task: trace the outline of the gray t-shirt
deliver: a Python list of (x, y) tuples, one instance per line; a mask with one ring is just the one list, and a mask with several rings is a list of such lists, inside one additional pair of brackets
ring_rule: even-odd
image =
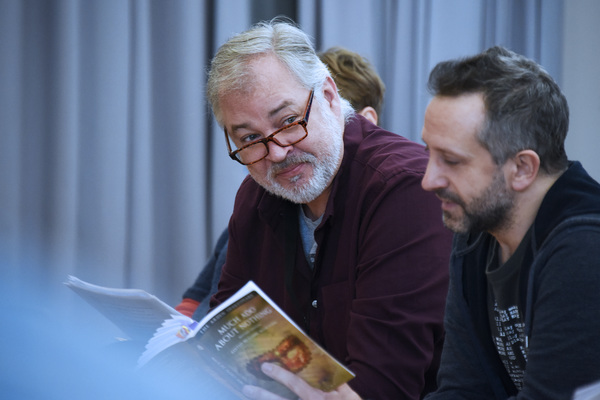
[(300, 233), (303, 245), (303, 248), (307, 261), (312, 269), (313, 268), (317, 249), (317, 245), (314, 236), (314, 232), (322, 220), (322, 214), (318, 219), (314, 221), (307, 217), (303, 210), (303, 208), (300, 204), (299, 209), (299, 221)]
[(498, 243), (494, 240), (490, 245), (486, 269), (486, 273), (488, 284), (488, 312), (492, 338), (498, 353), (515, 386), (520, 390), (523, 388), (523, 380), (527, 359), (527, 351), (525, 333), (524, 310), (520, 308), (519, 293), (523, 258), (529, 234), (527, 234), (513, 255), (504, 264), (499, 265)]

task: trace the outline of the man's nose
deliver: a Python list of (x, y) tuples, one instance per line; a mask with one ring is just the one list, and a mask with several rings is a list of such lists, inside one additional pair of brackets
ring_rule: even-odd
[(267, 144), (269, 152), (266, 158), (272, 162), (280, 162), (284, 160), (289, 152), (293, 149), (293, 146), (287, 146), (283, 147), (279, 145), (272, 141), (269, 141)]
[(434, 191), (441, 188), (445, 187), (447, 185), (447, 181), (442, 175), (439, 170), (431, 160), (428, 163), (421, 185), (425, 191)]

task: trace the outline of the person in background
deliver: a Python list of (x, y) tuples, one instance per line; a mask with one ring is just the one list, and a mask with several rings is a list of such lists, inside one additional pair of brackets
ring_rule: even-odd
[(350, 103), (341, 97), (328, 69), (318, 57), (307, 35), (289, 22), (275, 20), (261, 23), (227, 41), (218, 51), (211, 63), (207, 88), (208, 97), (217, 121), (223, 127), (228, 152), (233, 161), (247, 166), (250, 174), (239, 187), (228, 231), (227, 253), (216, 295), (211, 300), (211, 306), (219, 305), (251, 279), (264, 290), (291, 318), (326, 350), (352, 370), (357, 375), (349, 384), (363, 397), (418, 399), (433, 389), (443, 342), (443, 316), (448, 280), (448, 265), (451, 236), (440, 221), (440, 200), (420, 187), (428, 157), (423, 146), (380, 128), (354, 112)]
[[(438, 378), (439, 387), (426, 400), (464, 399), (571, 399), (576, 389), (600, 380), (600, 289), (600, 185), (588, 175), (580, 162), (568, 160), (564, 146), (570, 118), (566, 98), (549, 74), (533, 61), (501, 47), (494, 47), (472, 57), (442, 62), (430, 73), (429, 88), (434, 96), (426, 111), (422, 136), (430, 155), (422, 187), (436, 194), (442, 202), (444, 224), (456, 233), (453, 244), (449, 293), (445, 318), (446, 336)], [(265, 373), (293, 388), (301, 399), (357, 399), (357, 395), (346, 385), (327, 395), (309, 387), (297, 377), (273, 365), (264, 365)], [(255, 388), (251, 388), (252, 398), (269, 398)]]
[[(384, 100), (385, 86), (375, 69), (369, 61), (357, 53), (341, 47), (333, 47), (317, 55), (328, 68), (335, 82), (341, 97), (348, 100), (355, 111), (376, 125), (382, 112)], [(225, 262), (228, 238), (227, 229), (225, 229), (217, 240), (211, 256), (203, 268), (192, 286), (185, 291), (181, 303), (175, 307), (181, 313), (198, 320), (205, 316), (209, 309), (209, 299), (217, 292), (222, 267)]]
[(341, 47), (333, 47), (318, 54), (319, 58), (323, 61), (329, 70), (337, 86), (340, 96), (349, 101), (356, 113), (363, 116), (376, 125), (378, 125), (379, 118), (382, 114), (384, 101), (385, 86), (382, 80), (370, 62), (359, 54)]

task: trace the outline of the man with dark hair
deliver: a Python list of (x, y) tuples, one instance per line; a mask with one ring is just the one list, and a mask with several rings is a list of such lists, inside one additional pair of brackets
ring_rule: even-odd
[[(434, 96), (426, 111), (422, 137), (429, 151), (429, 160), (422, 187), (435, 193), (442, 202), (443, 222), (455, 233), (450, 269), (450, 285), (444, 323), (446, 334), (436, 392), (427, 396), (427, 400), (484, 399), (571, 399), (575, 389), (600, 379), (600, 227), (600, 185), (588, 175), (579, 162), (568, 160), (564, 149), (569, 117), (567, 101), (552, 78), (536, 63), (501, 47), (494, 47), (473, 57), (439, 63), (430, 74), (429, 87)], [(266, 373), (294, 388), (301, 398), (319, 399), (325, 396), (277, 366), (265, 366)], [(356, 395), (343, 385), (334, 393), (327, 394), (327, 399), (356, 399)]]
[(587, 174), (579, 162), (568, 162), (564, 146), (569, 120), (568, 102), (553, 79), (536, 63), (501, 47), (494, 47), (474, 57), (441, 63), (430, 74), (429, 87), (434, 96), (426, 112), (423, 135), (431, 156), (422, 186), (441, 198), (444, 224), (456, 233), (451, 261), (451, 282), (445, 322), (447, 333), (439, 379), (440, 387), (432, 399), (480, 398), (569, 399), (575, 388), (600, 378), (600, 345), (597, 337), (600, 325), (600, 185)]

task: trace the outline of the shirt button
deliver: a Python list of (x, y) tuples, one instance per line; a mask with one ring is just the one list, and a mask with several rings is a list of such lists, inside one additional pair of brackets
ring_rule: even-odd
[(312, 303), (312, 307), (317, 308), (317, 300), (313, 300)]

